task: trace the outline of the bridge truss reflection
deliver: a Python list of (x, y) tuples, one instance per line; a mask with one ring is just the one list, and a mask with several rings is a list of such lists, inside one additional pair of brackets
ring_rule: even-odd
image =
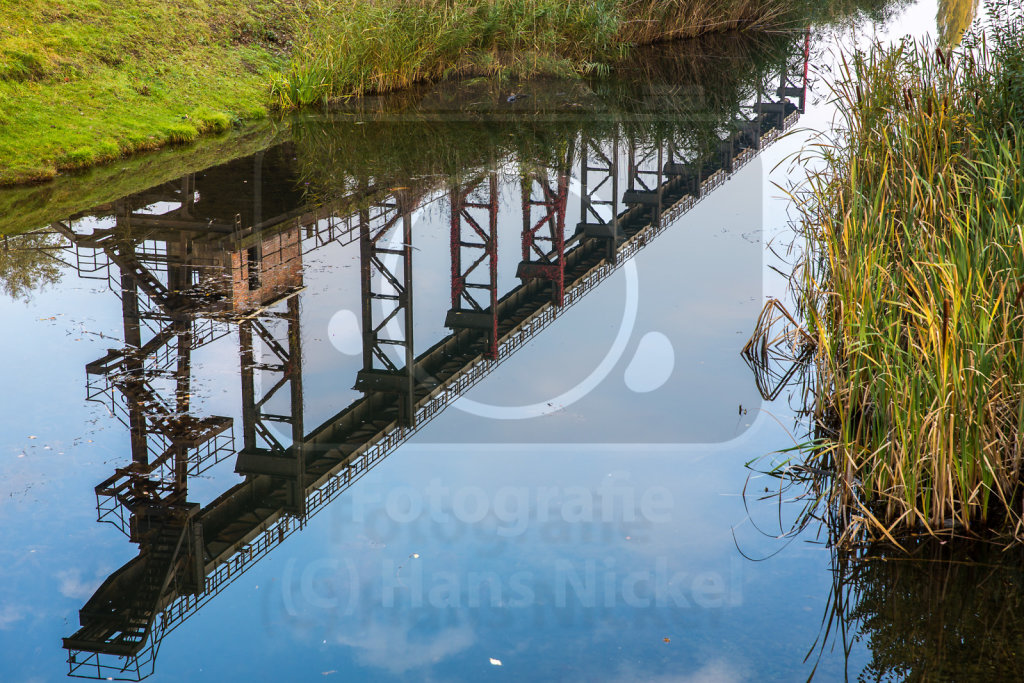
[[(140, 553), (108, 577), (80, 610), (80, 628), (64, 640), (71, 676), (141, 680), (152, 672), (161, 640), (426, 424), (610, 276), (794, 124), (806, 101), (806, 37), (794, 59), (777, 69), (778, 89), (757, 95), (721, 136), (696, 149), (666, 126), (643, 138), (616, 132), (596, 135), (584, 125), (553, 155), (499, 159), (439, 188), (421, 188), (414, 179), (361, 177), (338, 199), (313, 202), (302, 191), (286, 150), (271, 150), (129, 196), (92, 213), (106, 221), (101, 229), (75, 216), (45, 229), (63, 239), (61, 255), (82, 277), (105, 281), (121, 303), (124, 345), (87, 365), (88, 399), (105, 403), (128, 429), (131, 460), (96, 487), (98, 519), (120, 528)], [(303, 414), (301, 307), (304, 261), (313, 250), (359, 242), (362, 364), (352, 383), (361, 396), (325, 422), (309, 429)], [(451, 300), (443, 323), (449, 333), (418, 354), (414, 340), (414, 212), (441, 196), (448, 202)], [(192, 405), (193, 353), (237, 332), (242, 425), (227, 416), (195, 416)], [(231, 457), (241, 480), (204, 507), (189, 501), (188, 480)], [(521, 216), (520, 260), (514, 264), (516, 286), (500, 291), (499, 226), (507, 215)], [(567, 206), (578, 197), (580, 221), (567, 226)], [(517, 196), (517, 207), (501, 199)]]

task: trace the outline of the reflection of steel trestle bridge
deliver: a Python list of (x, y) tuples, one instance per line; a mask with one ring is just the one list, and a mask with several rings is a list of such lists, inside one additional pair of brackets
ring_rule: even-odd
[[(151, 672), (161, 638), (195, 612), (441, 411), (552, 322), (792, 125), (804, 105), (806, 72), (797, 87), (784, 72), (776, 101), (753, 104), (751, 114), (713, 154), (687, 160), (670, 140), (640, 145), (580, 138), (551, 169), (521, 164), (522, 259), (516, 267), (520, 285), (499, 297), (497, 272), (498, 175), (490, 170), (448, 191), (451, 213), (451, 305), (444, 323), (451, 333), (417, 356), (413, 346), (412, 221), (420, 199), (410, 190), (379, 192), (365, 183), (349, 198), (317, 209), (257, 197), (227, 222), (200, 216), (194, 175), (114, 205), (115, 226), (82, 236), (63, 223), (54, 227), (67, 238), (81, 275), (109, 279), (122, 301), (126, 345), (87, 366), (90, 398), (106, 401), (131, 430), (132, 462), (96, 488), (100, 520), (114, 523), (140, 545), (140, 554), (110, 576), (80, 611), (81, 628), (64, 641), (72, 676), (141, 679)], [(302, 289), (302, 254), (332, 242), (351, 243), (358, 240), (361, 265), (363, 364), (354, 386), (365, 395), (308, 434), (303, 426), (298, 292)], [(242, 448), (236, 450), (231, 418), (190, 415), (191, 352), (229, 332), (231, 324), (238, 326), (242, 374)], [(187, 502), (187, 478), (236, 453), (236, 471), (247, 476), (205, 507)], [(566, 209), (573, 170), (580, 183), (580, 223), (566, 235)], [(133, 211), (132, 206), (162, 207), (177, 207), (159, 214)], [(259, 154), (252, 163), (256, 187), (263, 169)], [(620, 188), (623, 160), (627, 188)], [(255, 373), (263, 379), (259, 397)]]

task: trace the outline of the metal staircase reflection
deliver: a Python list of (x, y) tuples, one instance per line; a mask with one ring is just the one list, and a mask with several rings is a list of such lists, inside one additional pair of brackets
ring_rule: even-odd
[(139, 523), (150, 527), (140, 533), (140, 549), (144, 562), (111, 575), (79, 612), (82, 628), (63, 641), (66, 648), (125, 657), (135, 656), (146, 647), (163, 599), (188, 558), (189, 546), (190, 517), (199, 507), (185, 504), (160, 507), (155, 519), (145, 515), (140, 516)]
[[(140, 546), (140, 554), (105, 581), (81, 612), (82, 629), (65, 640), (72, 675), (119, 672), (142, 678), (164, 634), (183, 622), (422, 427), (596, 287), (793, 124), (801, 107), (785, 100), (752, 105), (752, 117), (739, 120), (728, 139), (713, 139), (704, 154), (684, 156), (665, 138), (644, 150), (630, 149), (625, 193), (620, 193), (620, 140), (574, 139), (564, 158), (579, 164), (582, 187), (580, 221), (571, 236), (565, 236), (565, 212), (570, 174), (567, 162), (551, 169), (534, 169), (519, 179), (523, 208), (523, 260), (516, 266), (521, 282), (499, 298), (496, 286), (497, 175), (486, 177), (486, 201), (467, 201), (468, 193), (455, 192), (452, 247), (465, 250), (452, 258), (453, 320), (470, 312), (487, 316), (486, 325), (450, 325), (453, 332), (416, 356), (412, 347), (412, 211), (417, 201), (405, 187), (376, 207), (380, 215), (362, 209), (359, 218), (362, 263), (364, 364), (355, 385), (364, 395), (309, 433), (302, 430), (298, 298), (287, 299), (289, 329), (286, 341), (255, 319), (237, 320), (242, 351), (244, 447), (238, 454), (235, 471), (246, 476), (202, 509), (185, 502), (184, 480), (195, 457), (183, 453), (210, 442), (230, 426), (226, 418), (195, 418), (164, 403), (132, 352), (112, 352), (92, 366), (96, 374), (111, 377), (128, 405), (140, 411), (127, 422), (168, 444), (118, 471), (96, 489), (115, 508), (125, 512), (123, 526)], [(136, 271), (127, 260), (122, 265), (144, 293), (172, 312), (183, 303)], [(266, 398), (291, 381), (291, 412), (263, 413)], [(482, 267), (474, 288), (487, 294), (474, 304), (465, 300), (466, 276), (476, 264)], [(257, 398), (253, 373), (256, 368), (276, 378), (262, 399)], [(257, 364), (251, 345), (263, 344), (277, 362)], [(267, 421), (292, 427), (291, 443), (276, 436)], [(459, 221), (477, 216), (470, 244)], [(120, 657), (113, 665), (104, 664), (99, 655)], [(387, 280), (386, 292), (373, 287)], [(463, 189), (478, 187), (472, 178)]]

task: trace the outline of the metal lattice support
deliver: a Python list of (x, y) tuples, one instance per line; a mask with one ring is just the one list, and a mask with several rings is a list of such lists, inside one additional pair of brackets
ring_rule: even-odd
[(784, 99), (795, 98), (797, 102), (797, 109), (801, 114), (805, 113), (809, 71), (810, 33), (809, 28), (802, 37), (802, 49), (797, 53), (799, 57), (795, 60), (785, 63), (781, 69), (779, 87), (776, 93), (778, 97)]
[(85, 650), (68, 649), (69, 677), (100, 680), (141, 681), (153, 674), (155, 665), (155, 651), (148, 647), (143, 653), (123, 656)]
[(449, 329), (475, 329), (486, 333), (485, 359), (497, 358), (498, 336), (497, 302), (498, 298), (497, 267), (497, 244), (499, 199), (497, 175), (493, 171), (482, 181), (450, 190), (451, 218), (451, 308), (447, 314), (445, 324)]
[[(105, 279), (116, 294), (131, 293), (141, 323), (157, 333), (161, 322), (181, 320), (216, 300), (219, 294), (195, 287), (199, 272), (193, 248), (197, 237), (208, 238), (211, 233), (219, 235), (222, 227), (194, 218), (196, 183), (194, 175), (186, 175), (179, 180), (115, 201), (113, 226), (94, 230), (87, 234), (76, 234), (68, 225), (55, 224), (72, 244), (76, 254), (76, 268), (82, 278)], [(177, 208), (159, 216), (139, 210), (149, 203), (177, 203)]]
[(564, 161), (555, 171), (553, 183), (548, 169), (521, 169), (523, 226), (522, 241), (522, 259), (517, 270), (517, 276), (525, 282), (534, 279), (543, 279), (552, 283), (552, 302), (557, 306), (563, 306), (565, 293), (565, 265), (564, 256), (566, 247), (565, 220), (569, 186), (569, 170), (572, 166), (573, 146), (568, 147)]
[(581, 142), (581, 221), (577, 229), (587, 237), (604, 240), (606, 247), (606, 257), (613, 262), (616, 257), (616, 249), (622, 236), (619, 226), (619, 146), (618, 135), (614, 134), (604, 145), (599, 141), (584, 137)]
[[(236, 472), (248, 475), (266, 475), (286, 479), (291, 483), (288, 510), (301, 516), (304, 512), (305, 459), (302, 447), (304, 432), (302, 394), (302, 373), (300, 327), (300, 310), (298, 297), (292, 296), (285, 301), (285, 311), (264, 311), (261, 317), (240, 320), (239, 331), (242, 385), (243, 446), (236, 461)], [(262, 394), (257, 398), (256, 372), (260, 373)], [(283, 436), (275, 426), (281, 426), (289, 433)], [(283, 411), (280, 407), (281, 398), (288, 400)], [(257, 345), (262, 349), (257, 360)]]
[(80, 611), (81, 627), (72, 636), (62, 639), (68, 652), (69, 675), (79, 677), (101, 677), (118, 680), (141, 680), (152, 673), (154, 660), (165, 627), (157, 618), (164, 595), (201, 594), (205, 589), (205, 575), (202, 554), (202, 527), (196, 520), (197, 504), (184, 503), (179, 505), (152, 506), (135, 518), (140, 550), (141, 565), (137, 571), (119, 577), (117, 593), (113, 596), (97, 592)]
[[(413, 201), (403, 190), (360, 213), (361, 284), (362, 296), (363, 354), (364, 368), (357, 372), (356, 390), (398, 396), (398, 424), (409, 426), (413, 425), (415, 397), (412, 278), (412, 217)], [(402, 359), (396, 361), (391, 352), (397, 348)]]
[[(314, 209), (305, 229), (305, 239), (303, 245), (303, 251), (304, 255), (331, 244), (346, 246), (359, 239), (359, 214), (341, 215), (327, 212), (322, 209)], [(303, 216), (296, 220), (302, 225)]]
[[(109, 351), (107, 355), (87, 366), (87, 374), (97, 379), (90, 381), (90, 399), (103, 401), (111, 406), (113, 414), (130, 429), (132, 464), (116, 470), (114, 475), (96, 487), (98, 520), (113, 524), (134, 538), (132, 522), (139, 510), (183, 503), (187, 494), (187, 479), (204, 471), (234, 453), (233, 422), (230, 418), (218, 416), (198, 418), (191, 415), (191, 372), (192, 328), (187, 320), (170, 325), (140, 347), (131, 346)], [(150, 370), (143, 360), (150, 356), (175, 357), (174, 369), (159, 373)], [(175, 382), (173, 400), (165, 399), (150, 380), (162, 376)], [(134, 338), (138, 322), (128, 312), (125, 318), (126, 337)], [(127, 296), (122, 300), (131, 302), (133, 298)], [(93, 394), (97, 387), (104, 388)]]
[[(304, 524), (290, 515), (281, 513), (280, 486), (267, 487), (262, 476), (238, 484), (189, 520), (187, 531), (180, 519), (166, 527), (163, 537), (105, 581), (82, 611), (83, 628), (64, 641), (72, 676), (143, 677), (143, 667), (153, 660), (162, 637), (190, 617)], [(413, 428), (396, 428), (389, 420), (376, 420), (376, 411), (391, 414), (395, 408), (378, 406), (375, 395), (368, 396), (310, 432), (311, 475), (319, 477), (309, 493), (307, 519), (323, 509), (426, 424), (559, 318), (562, 311), (545, 302), (535, 287), (518, 287), (501, 300), (505, 311), (519, 311), (501, 341), (497, 363), (470, 352), (459, 353), (452, 340), (429, 350), (419, 362), (429, 364), (432, 354), (454, 365), (446, 370), (438, 384), (421, 396)], [(566, 260), (584, 267), (567, 270), (566, 309), (578, 303), (698, 202), (698, 198), (673, 191), (661, 225), (652, 225), (635, 211), (622, 213), (623, 240), (618, 263), (603, 263), (586, 242), (567, 249)], [(785, 128), (766, 132), (762, 142), (766, 147), (798, 119), (795, 112), (785, 120)], [(707, 190), (724, 174), (719, 170), (707, 182)], [(338, 432), (358, 439), (338, 440)], [(150, 590), (158, 581), (164, 588), (158, 592)], [(183, 530), (176, 542), (171, 529)], [(270, 498), (256, 493), (271, 488)], [(204, 533), (203, 519), (213, 521)]]
[[(301, 411), (301, 371), (298, 344), (298, 302), (293, 296), (287, 302), (287, 311), (276, 314), (266, 312), (260, 318), (244, 319), (239, 322), (239, 328), (243, 405), (243, 449), (247, 452), (263, 452), (282, 453), (289, 447), (288, 438), (301, 437)], [(289, 407), (284, 411), (270, 412), (268, 405), (273, 399), (289, 396)], [(280, 432), (271, 425), (286, 425), (289, 435), (282, 440)], [(257, 398), (256, 376), (259, 372), (263, 390), (261, 396)]]
[(699, 160), (699, 155), (692, 151), (684, 152), (683, 149), (689, 149), (689, 146), (680, 146), (673, 137), (665, 142), (665, 163), (662, 169), (666, 182), (671, 181), (677, 186), (682, 194), (697, 198), (701, 196), (702, 165)]
[[(191, 415), (191, 353), (195, 347), (194, 320), (182, 315), (164, 324), (143, 343), (146, 327), (141, 324), (139, 276), (134, 268), (122, 272), (120, 283), (125, 346), (87, 365), (89, 399), (109, 402), (112, 413), (128, 427), (131, 443), (131, 462), (95, 488), (99, 521), (111, 522), (134, 539), (138, 538), (137, 523), (141, 511), (183, 504), (187, 495), (187, 480), (233, 452), (234, 444), (231, 418), (216, 416), (200, 419)], [(179, 287), (191, 280), (190, 266), (182, 264), (168, 271), (169, 286)], [(166, 399), (152, 382), (160, 377), (174, 382), (174, 399)], [(121, 242), (123, 252), (134, 254), (134, 242)]]
[[(758, 138), (771, 129), (780, 130), (785, 128), (788, 117), (795, 112), (804, 113), (806, 106), (809, 66), (810, 34), (809, 30), (800, 37), (800, 49), (795, 51), (796, 57), (788, 59), (780, 65), (778, 87), (773, 94), (777, 99), (773, 101), (763, 101), (759, 95), (757, 103), (752, 107)], [(795, 105), (791, 100), (796, 99)]]
[(659, 144), (641, 146), (631, 138), (628, 148), (628, 188), (623, 197), (623, 203), (627, 205), (639, 205), (648, 208), (653, 225), (659, 225), (664, 204), (664, 167), (666, 154), (665, 145)]

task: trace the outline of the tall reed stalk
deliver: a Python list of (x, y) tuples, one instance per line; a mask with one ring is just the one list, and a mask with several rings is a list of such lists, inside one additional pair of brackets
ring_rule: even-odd
[(792, 3), (779, 0), (307, 0), (299, 7), (292, 63), (273, 88), (279, 105), (286, 108), (367, 93), (376, 93), (404, 88), (416, 82), (463, 74), (574, 75), (607, 69), (607, 62), (622, 56), (633, 45), (741, 28), (794, 28)]
[(845, 119), (845, 140), (819, 146), (824, 169), (811, 177), (809, 201), (803, 206), (803, 223), (810, 250), (801, 281), (807, 328), (818, 341), (816, 418), (823, 438), (813, 457), (835, 474), (834, 502), (849, 511), (855, 527), (872, 535), (892, 537), (910, 531), (972, 530), (994, 526), (1019, 535), (1024, 534), (1021, 467), (1024, 430), (1024, 173), (1024, 150), (1011, 106), (1001, 96), (1007, 50), (990, 51), (982, 42), (957, 54), (907, 42), (894, 48), (877, 48), (851, 56), (835, 92)]

